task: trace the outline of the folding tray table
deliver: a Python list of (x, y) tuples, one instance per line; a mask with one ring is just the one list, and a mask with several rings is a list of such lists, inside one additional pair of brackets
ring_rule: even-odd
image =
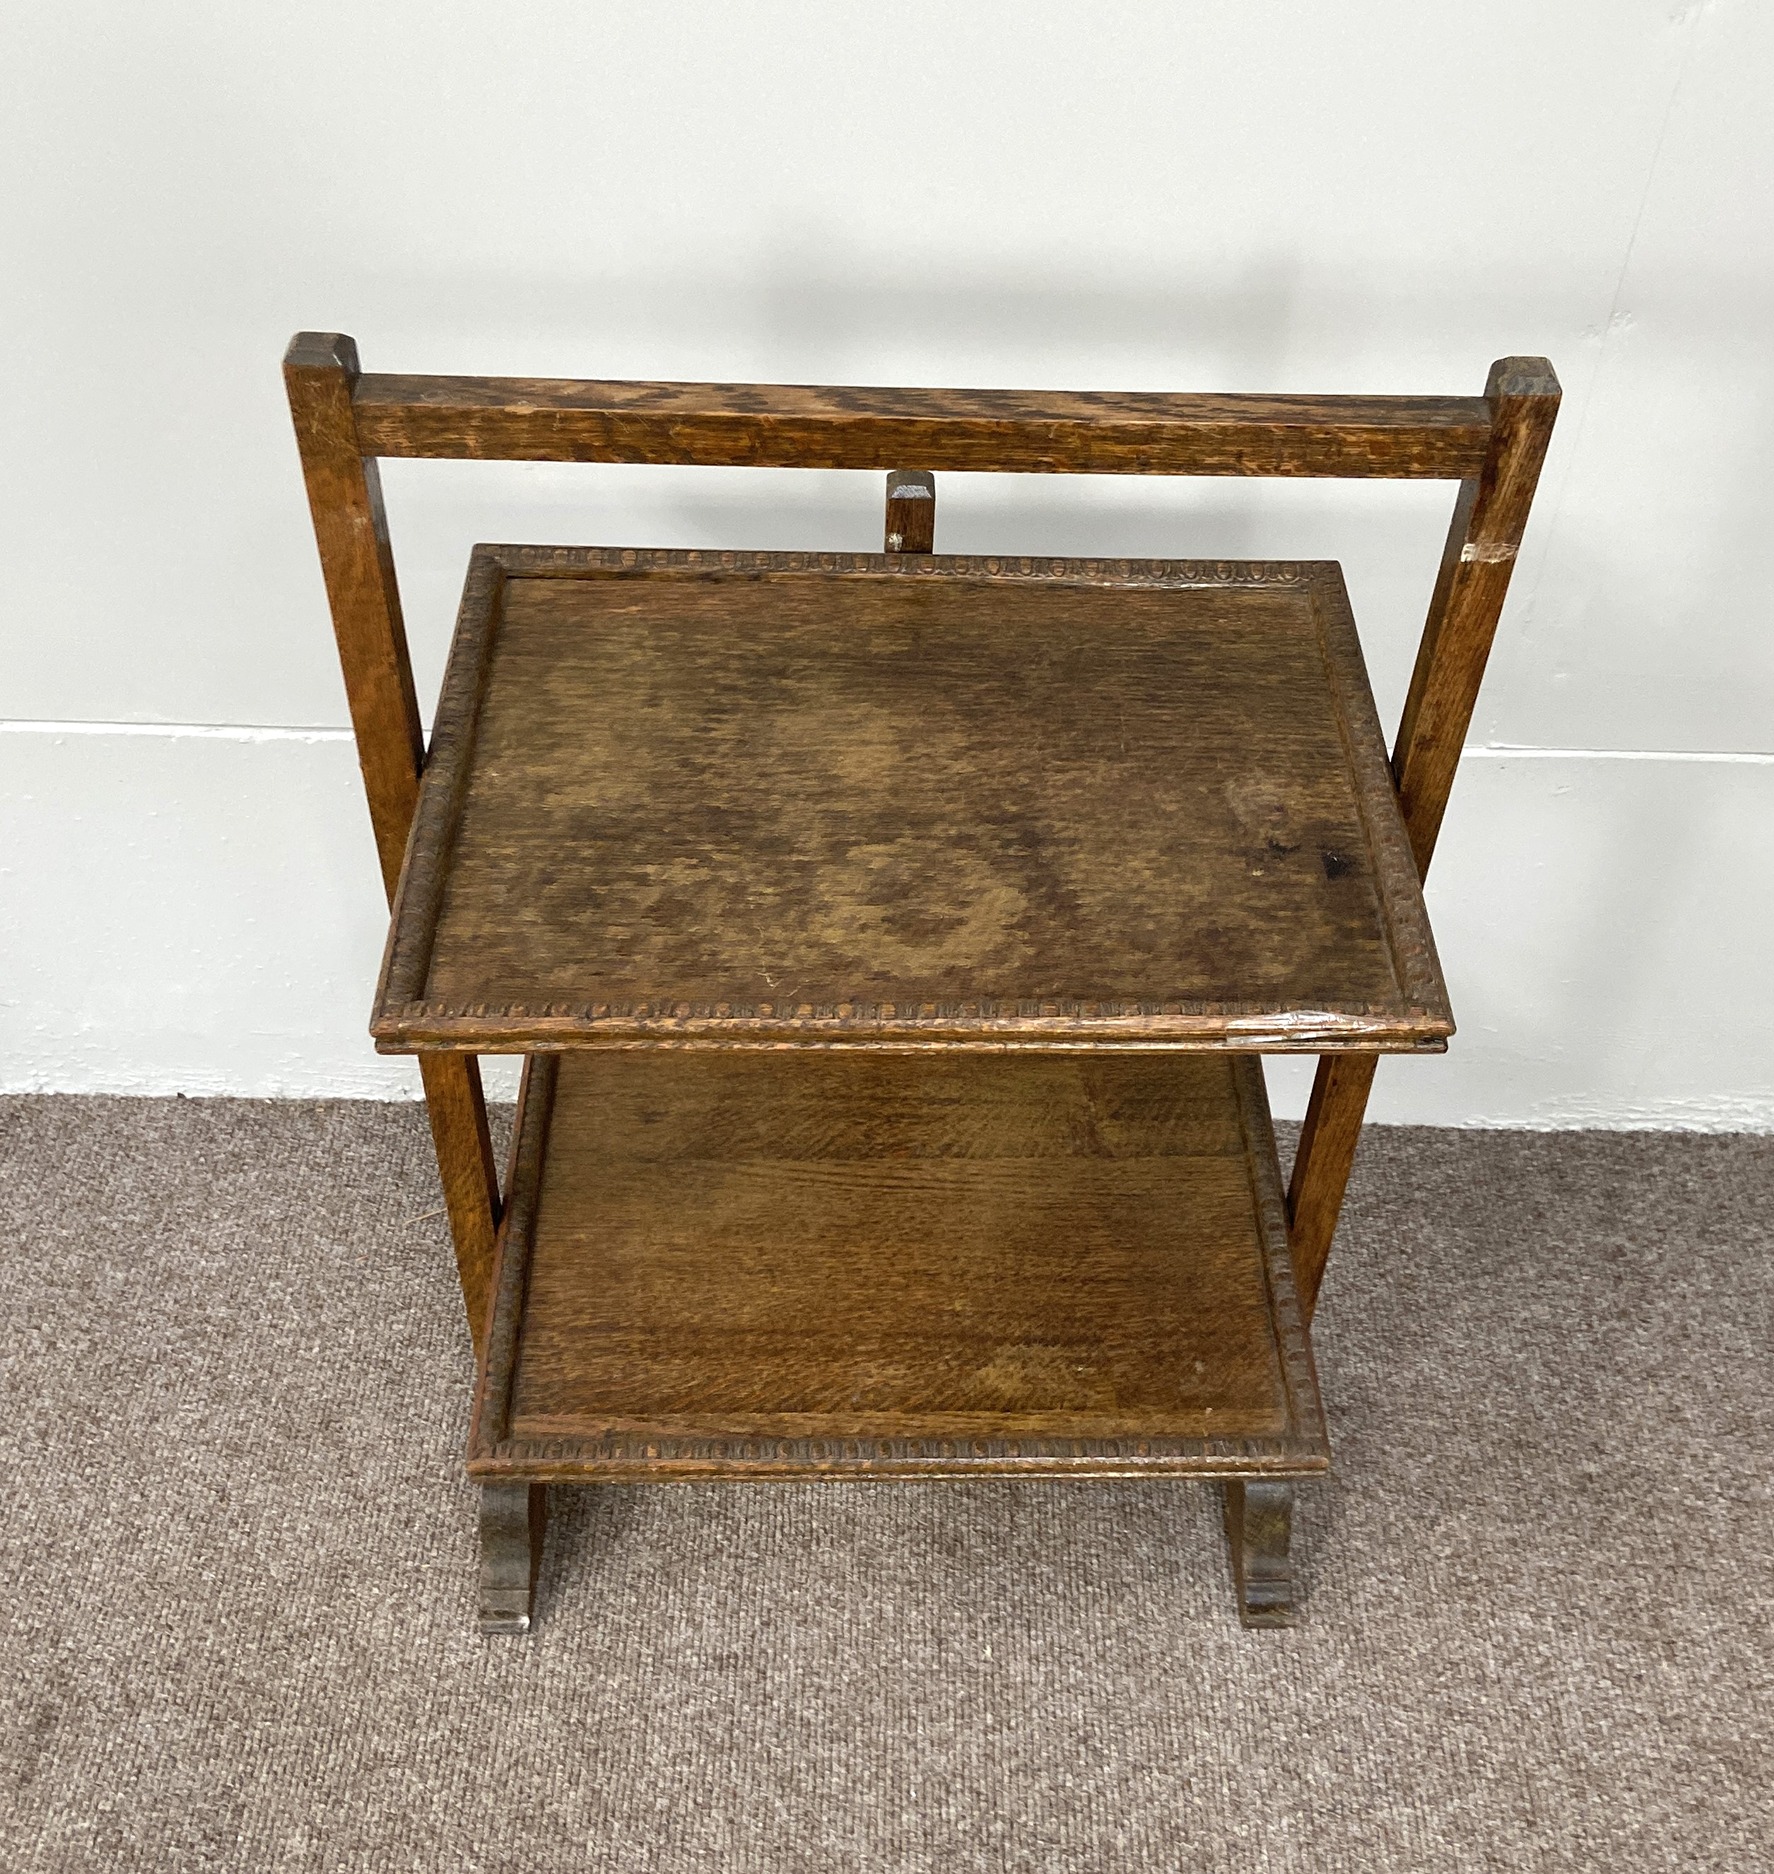
[[(1308, 1331), (1378, 1055), (1443, 1050), (1453, 1027), (1421, 890), (1559, 398), (1543, 359), (1501, 361), (1482, 399), (1139, 396), (370, 377), (342, 335), (300, 334), (285, 369), (393, 920), (371, 1026), (379, 1049), (419, 1056), (479, 1370), (468, 1463), (482, 1490), (482, 1627), (528, 1628), (550, 1484), (683, 1479), (1173, 1475), (1221, 1481), (1240, 1617), (1257, 1627), (1289, 1621), (1292, 1490), (1330, 1462)], [(1442, 477), (1462, 487), (1391, 761), (1336, 564), (936, 556), (936, 470)], [(414, 695), (375, 466), (381, 455), (890, 468), (883, 554), (476, 547), (428, 749)], [(1285, 1195), (1258, 1057), (1289, 1051), (1321, 1061)], [(493, 1164), (476, 1056), (526, 1055), (512, 1164), (502, 1192)]]

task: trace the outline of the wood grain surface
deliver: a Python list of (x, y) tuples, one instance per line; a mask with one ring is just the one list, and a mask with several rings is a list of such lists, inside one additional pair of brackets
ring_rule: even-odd
[(552, 1097), (530, 1096), (472, 1452), (476, 1473), (543, 1477), (966, 1473), (976, 1471), (1305, 1473), (1328, 1462), (1309, 1357), (1293, 1297), (1280, 1190), (1258, 1063), (1245, 1057), (922, 1055), (579, 1052), (532, 1062)]
[(378, 470), (373, 459), (366, 460), (356, 432), (352, 395), (360, 370), (354, 341), (339, 334), (302, 334), (291, 344), (284, 361), (284, 378), (333, 620), (334, 632), (387, 895), (393, 899), (416, 799), (424, 751), (424, 735), (415, 692)]
[(1507, 358), (1492, 365), (1486, 395), (1495, 420), (1491, 442), (1479, 474), (1462, 484), (1395, 744), (1392, 766), (1419, 873), (1426, 875), (1526, 525), (1562, 395), (1557, 377), (1543, 358)]
[(494, 548), (476, 550), (373, 1031), (387, 1047), (666, 1043), (1122, 1042), (1275, 1048), (1442, 1046), (1452, 1026), (1340, 576), (1334, 566), (1221, 565)]
[(1296, 1280), (1308, 1320), (1313, 1316), (1363, 1123), (1365, 1108), (1379, 1060), (1372, 1052), (1327, 1055), (1320, 1060), (1291, 1168), (1288, 1201)]
[(910, 461), (927, 470), (1397, 477), (1459, 480), (1478, 471), (1490, 437), (1491, 414), (1483, 399), (1453, 397), (1216, 395), (580, 381), (482, 377), (364, 375), (356, 387), (356, 421), (366, 454), (381, 456), (886, 469)]
[[(299, 334), (285, 354), (284, 374), (386, 897), (394, 902), (417, 801), (425, 749), (377, 464), (365, 456), (354, 424), (353, 393), (360, 367), (354, 342), (343, 334)], [(486, 1318), (500, 1198), (477, 1062), (470, 1054), (428, 1059), (420, 1068), (467, 1317), (478, 1354)]]

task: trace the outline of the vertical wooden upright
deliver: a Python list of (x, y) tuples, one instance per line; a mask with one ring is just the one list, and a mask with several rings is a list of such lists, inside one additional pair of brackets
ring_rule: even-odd
[[(1492, 413), (1491, 441), (1480, 474), (1462, 481), (1396, 741), (1392, 764), (1408, 838), (1421, 876), (1428, 870), (1559, 406), (1560, 388), (1545, 359), (1508, 357), (1492, 365), (1485, 394)], [(1290, 1180), (1288, 1204), (1298, 1286), (1308, 1316), (1315, 1305), (1359, 1138), (1378, 1056), (1348, 1053), (1321, 1057)]]
[[(424, 762), (424, 732), (416, 698), (377, 466), (361, 449), (352, 404), (359, 368), (355, 343), (343, 334), (301, 334), (285, 354), (284, 371), (384, 884), (391, 905), (395, 897)], [(477, 1060), (469, 1054), (429, 1054), (419, 1060), (469, 1325), (478, 1357), (485, 1327), (499, 1205), (497, 1180)]]
[(934, 474), (920, 471), (890, 471), (886, 479), (886, 500), (884, 546), (888, 553), (932, 553), (934, 548), (935, 509), (936, 495)]

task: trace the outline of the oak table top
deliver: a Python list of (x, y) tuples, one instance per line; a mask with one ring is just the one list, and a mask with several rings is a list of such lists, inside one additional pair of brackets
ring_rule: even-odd
[(480, 547), (475, 551), (422, 787), (372, 1029), (383, 1049), (737, 1045), (1442, 1049), (1452, 1022), (1339, 568), (1334, 565)]

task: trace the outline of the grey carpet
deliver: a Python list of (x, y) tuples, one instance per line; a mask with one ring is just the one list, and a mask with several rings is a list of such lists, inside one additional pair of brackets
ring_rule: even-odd
[(1365, 1146), (1316, 1337), (1338, 1465), (1303, 1514), (1304, 1625), (1280, 1635), (1235, 1626), (1212, 1494), (1189, 1485), (710, 1486), (561, 1493), (534, 1638), (485, 1642), (472, 1629), (470, 1496), (460, 1474), (468, 1369), (421, 1114), (386, 1105), (36, 1099), (0, 1103), (11, 1223), (4, 1240), (4, 1546), (11, 1589), (0, 1692), (0, 1862), (21, 1870), (1128, 1870), (1763, 1869), (1774, 1843), (1769, 1307), (1774, 1140), (1655, 1135), (1374, 1132)]

